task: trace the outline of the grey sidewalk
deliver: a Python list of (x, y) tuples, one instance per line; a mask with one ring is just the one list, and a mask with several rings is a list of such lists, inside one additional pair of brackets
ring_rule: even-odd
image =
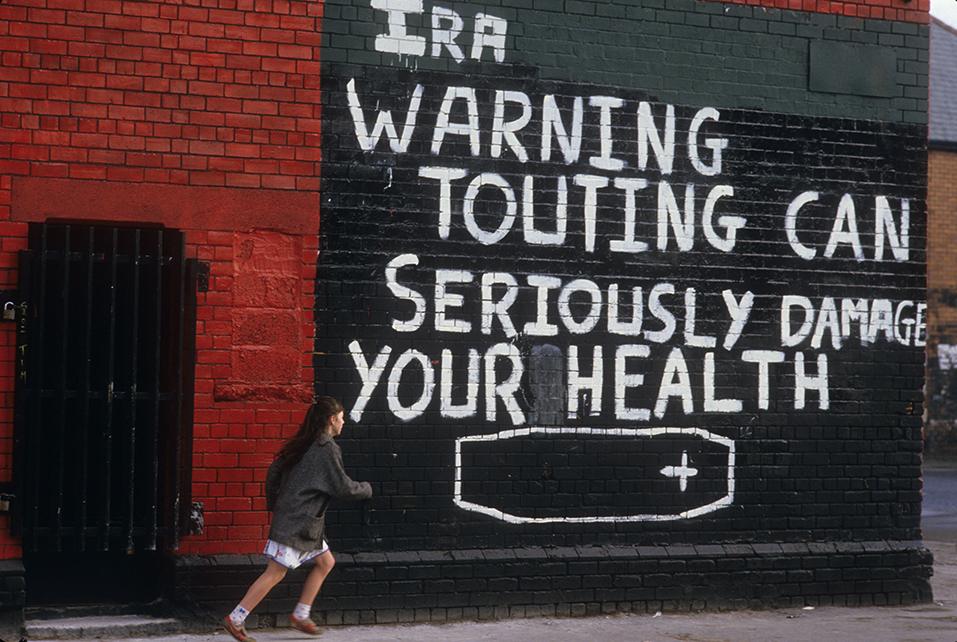
[[(388, 641), (433, 642), (485, 641), (558, 642), (587, 640), (653, 642), (776, 642), (957, 642), (957, 544), (953, 541), (926, 541), (935, 556), (935, 573), (932, 579), (935, 603), (908, 607), (892, 607), (789, 609), (719, 613), (640, 615), (622, 615), (586, 618), (548, 618), (491, 622), (468, 622), (439, 625), (395, 625), (331, 627), (319, 638), (324, 642), (381, 642)], [(216, 629), (212, 622), (209, 634), (178, 635), (130, 640), (126, 642), (230, 642), (232, 638)], [(258, 642), (305, 640), (315, 639), (287, 629), (250, 632)]]

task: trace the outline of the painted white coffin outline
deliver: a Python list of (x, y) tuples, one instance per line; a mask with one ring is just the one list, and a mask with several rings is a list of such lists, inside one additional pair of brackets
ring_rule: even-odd
[[(733, 440), (696, 428), (659, 427), (642, 429), (620, 428), (609, 429), (552, 427), (531, 427), (527, 428), (505, 430), (494, 434), (476, 435), (458, 438), (455, 443), (455, 461), (454, 504), (463, 509), (484, 514), (506, 522), (515, 524), (530, 523), (578, 523), (647, 522), (671, 521), (694, 518), (730, 506), (734, 499), (734, 486), (735, 446)], [(694, 436), (728, 448), (727, 477), (727, 494), (714, 502), (675, 514), (648, 514), (574, 517), (552, 517), (538, 518), (517, 516), (498, 509), (467, 501), (462, 499), (462, 472), (461, 453), (463, 443), (496, 441), (526, 436), (534, 434), (577, 435), (591, 435), (621, 437), (654, 437), (662, 435)]]

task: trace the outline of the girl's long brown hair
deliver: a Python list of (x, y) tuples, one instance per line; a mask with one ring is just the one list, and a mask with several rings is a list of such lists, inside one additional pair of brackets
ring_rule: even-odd
[(281, 466), (283, 473), (300, 461), (306, 452), (324, 430), (332, 417), (345, 409), (337, 399), (327, 396), (320, 396), (310, 407), (296, 435), (284, 444), (277, 454), (277, 458), (282, 460)]

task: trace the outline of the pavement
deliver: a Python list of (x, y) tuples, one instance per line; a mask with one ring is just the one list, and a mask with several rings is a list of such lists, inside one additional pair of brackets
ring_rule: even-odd
[[(582, 618), (546, 618), (443, 624), (348, 626), (326, 628), (320, 638), (324, 642), (480, 642), (577, 642), (581, 641), (690, 642), (957, 642), (957, 468), (956, 464), (925, 466), (925, 498), (922, 518), (926, 545), (934, 554), (933, 603), (905, 607), (815, 607), (721, 613), (663, 614), (627, 614)], [(232, 638), (212, 625), (207, 634), (180, 634), (146, 638), (127, 638), (126, 642), (230, 642)], [(290, 629), (250, 631), (258, 642), (300, 641), (315, 639)]]

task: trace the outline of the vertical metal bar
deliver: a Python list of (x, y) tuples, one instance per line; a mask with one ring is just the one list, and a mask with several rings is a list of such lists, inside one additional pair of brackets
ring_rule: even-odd
[(135, 549), (133, 538), (134, 534), (136, 479), (135, 475), (136, 465), (136, 440), (137, 380), (138, 362), (139, 302), (140, 294), (139, 290), (141, 230), (137, 228), (134, 232), (134, 250), (131, 258), (132, 270), (131, 338), (129, 408), (129, 444), (128, 493), (127, 553), (133, 553)]
[(109, 323), (107, 346), (107, 374), (105, 394), (105, 410), (103, 440), (104, 442), (103, 511), (101, 519), (100, 548), (105, 551), (109, 549), (111, 524), (112, 462), (113, 446), (112, 442), (115, 360), (117, 265), (118, 243), (118, 228), (112, 228), (111, 233)]
[(175, 361), (176, 367), (176, 401), (174, 444), (174, 452), (172, 462), (173, 496), (173, 526), (171, 535), (174, 549), (178, 547), (180, 534), (181, 484), (182, 449), (184, 436), (184, 419), (183, 415), (184, 401), (184, 385), (183, 374), (186, 296), (187, 280), (185, 234), (180, 235), (177, 276), (179, 285), (178, 300), (178, 311)]
[(86, 550), (86, 533), (88, 506), (88, 500), (90, 409), (90, 398), (92, 355), (91, 347), (93, 298), (93, 282), (95, 239), (95, 228), (91, 225), (88, 229), (88, 239), (86, 257), (86, 300), (83, 349), (84, 358), (80, 420), (80, 446), (79, 450), (80, 472), (80, 503), (78, 523), (78, 544), (80, 552)]
[(156, 312), (155, 321), (154, 351), (153, 412), (153, 437), (151, 462), (152, 468), (152, 495), (151, 516), (152, 520), (149, 541), (149, 550), (155, 550), (157, 543), (158, 516), (159, 502), (160, 411), (161, 349), (163, 335), (162, 318), (164, 297), (162, 273), (165, 255), (162, 230), (158, 230), (155, 261), (156, 270), (155, 291), (154, 299)]
[(12, 535), (24, 536), (28, 524), (26, 519), (28, 487), (31, 476), (38, 474), (30, 463), (28, 444), (31, 440), (30, 431), (30, 410), (35, 392), (31, 390), (28, 376), (33, 371), (29, 360), (33, 358), (35, 326), (33, 314), (35, 310), (35, 270), (36, 252), (27, 250), (20, 252), (18, 257), (20, 298), (17, 321), (17, 343), (15, 393), (15, 412), (13, 476), (15, 487), (16, 509), (11, 516)]
[(38, 318), (36, 338), (36, 368), (32, 386), (34, 390), (34, 420), (30, 428), (30, 464), (33, 469), (32, 518), (32, 550), (38, 550), (40, 522), (40, 481), (42, 477), (37, 460), (45, 443), (43, 417), (44, 402), (43, 397), (44, 381), (43, 377), (45, 333), (47, 262), (48, 240), (47, 236), (48, 228), (44, 223), (41, 228), (40, 271), (39, 290), (37, 298)]
[(62, 278), (60, 298), (61, 305), (60, 350), (60, 370), (56, 404), (59, 408), (60, 419), (56, 445), (58, 455), (56, 465), (56, 514), (55, 547), (58, 552), (62, 550), (64, 499), (64, 480), (66, 464), (65, 442), (67, 435), (67, 403), (66, 386), (69, 344), (68, 335), (69, 328), (70, 276), (70, 243), (71, 227), (67, 225), (63, 227), (64, 235), (62, 254), (63, 259)]

